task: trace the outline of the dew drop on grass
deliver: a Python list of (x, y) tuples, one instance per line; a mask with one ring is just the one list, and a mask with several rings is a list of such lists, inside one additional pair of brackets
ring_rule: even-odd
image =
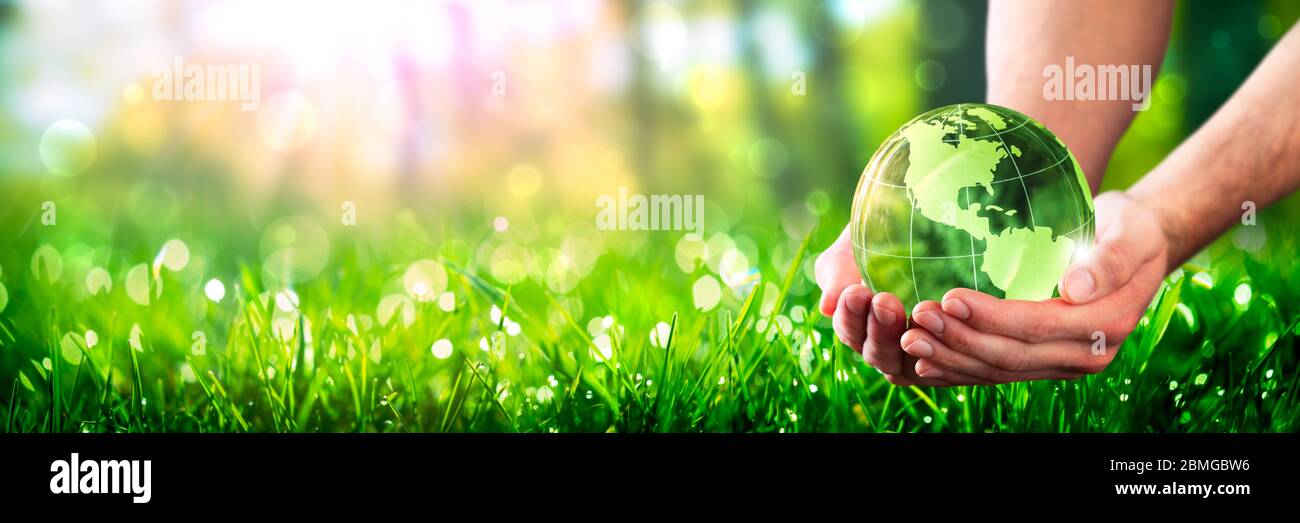
[(650, 341), (653, 346), (659, 348), (665, 348), (669, 340), (671, 328), (670, 324), (661, 321), (656, 324), (649, 334)]
[(95, 267), (87, 273), (86, 282), (87, 291), (91, 296), (98, 296), (101, 292), (106, 293), (111, 292), (112, 286), (111, 276), (103, 267)]
[(809, 388), (810, 393), (815, 394), (819, 391), (819, 387), (815, 384), (811, 384), (810, 383)]
[(392, 294), (381, 299), (376, 311), (376, 315), (381, 325), (388, 325), (395, 315), (401, 314), (399, 320), (403, 326), (408, 327), (414, 323), (415, 317), (415, 309), (414, 304), (410, 298), (404, 295), (398, 294)]
[(149, 285), (149, 276), (148, 267), (144, 264), (138, 264), (129, 270), (126, 279), (126, 288), (128, 296), (133, 302), (143, 306), (148, 306), (150, 302)]
[(789, 336), (793, 329), (793, 326), (791, 320), (783, 314), (775, 316), (775, 322), (781, 335)]
[(1234, 291), (1234, 301), (1240, 306), (1244, 308), (1250, 302), (1252, 295), (1252, 287), (1247, 283), (1240, 283)]
[(608, 334), (602, 334), (593, 340), (596, 350), (593, 355), (597, 361), (605, 361), (611, 358), (613, 354), (612, 341)]
[(417, 302), (430, 302), (438, 298), (446, 289), (448, 282), (448, 278), (445, 268), (438, 262), (427, 259), (422, 259), (411, 264), (403, 275), (403, 283), (408, 295)]
[(138, 352), (143, 352), (142, 337), (143, 333), (142, 330), (138, 324), (133, 324), (129, 334), (128, 343), (130, 347)]
[(97, 333), (93, 330), (87, 330), (84, 335), (85, 343), (87, 348), (94, 348), (98, 343), (99, 339)]
[(1169, 382), (1169, 390), (1172, 391), (1176, 389), (1179, 383), (1175, 380)]
[(297, 312), (300, 302), (299, 296), (292, 289), (285, 289), (276, 293), (275, 298), (276, 307), (281, 311), (289, 313)]
[(511, 320), (507, 317), (504, 322), (505, 330), (508, 335), (513, 337), (519, 335), (521, 332), (521, 328), (520, 324)]
[(1208, 272), (1200, 271), (1195, 274), (1192, 279), (1194, 283), (1208, 289), (1213, 287), (1213, 278)]
[(296, 331), (296, 324), (294, 320), (289, 318), (277, 318), (272, 321), (272, 333), (275, 338), (283, 342), (289, 342), (294, 339)]
[(932, 423), (933, 419), (931, 416), (928, 415), (923, 418), (924, 423), (928, 424)]
[(711, 310), (717, 306), (721, 298), (721, 288), (717, 280), (712, 276), (708, 275), (704, 275), (695, 282), (693, 286), (693, 301), (695, 308), (706, 312)]
[(218, 303), (222, 301), (226, 293), (225, 285), (219, 279), (211, 279), (204, 285), (204, 292), (207, 298), (214, 302)]
[(448, 339), (440, 339), (434, 342), (431, 347), (431, 351), (434, 357), (438, 359), (446, 359), (452, 355), (453, 349), (452, 343)]
[(79, 345), (85, 345), (85, 340), (81, 335), (76, 333), (67, 333), (60, 339), (60, 353), (64, 360), (74, 365), (78, 365), (82, 362), (83, 354), (80, 349)]
[(800, 305), (796, 305), (790, 309), (790, 316), (791, 320), (797, 324), (801, 324), (805, 322), (806, 318), (806, 309)]
[(1265, 378), (1268, 379), (1272, 379), (1274, 373), (1274, 369), (1268, 369), (1265, 374)]
[(698, 263), (706, 259), (708, 252), (708, 245), (703, 240), (693, 238), (689, 235), (685, 235), (677, 242), (674, 253), (676, 262), (681, 271), (688, 274), (692, 273), (695, 269)]
[(173, 272), (182, 270), (187, 266), (190, 258), (190, 253), (188, 247), (182, 240), (176, 239), (171, 239), (166, 242), (159, 252), (155, 260), (155, 266), (160, 265)]
[(438, 305), (439, 309), (445, 312), (452, 312), (455, 308), (455, 295), (451, 292), (445, 292), (438, 298)]
[(42, 245), (36, 249), (32, 256), (31, 267), (33, 274), (38, 281), (43, 281), (49, 283), (57, 282), (61, 276), (63, 268), (63, 259), (59, 252), (49, 245)]
[(1125, 402), (1129, 400), (1129, 395), (1127, 394), (1122, 394), (1118, 397), (1121, 402)]

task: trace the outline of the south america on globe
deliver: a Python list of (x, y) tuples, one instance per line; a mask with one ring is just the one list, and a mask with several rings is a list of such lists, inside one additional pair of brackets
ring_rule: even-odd
[(1042, 124), (1014, 110), (990, 104), (965, 103), (936, 108), (911, 120), (885, 140), (868, 163), (858, 183), (852, 206), (851, 229), (855, 258), (864, 280), (875, 293), (893, 292), (909, 310), (922, 300), (938, 300), (951, 288), (969, 288), (1007, 299), (1042, 300), (1056, 296), (1058, 281), (1074, 258), (1093, 244), (1094, 210), (1090, 189), (1079, 164), (1067, 147)]

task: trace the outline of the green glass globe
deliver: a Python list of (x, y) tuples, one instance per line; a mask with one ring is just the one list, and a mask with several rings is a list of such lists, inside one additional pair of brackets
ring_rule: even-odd
[(949, 289), (965, 287), (1007, 299), (1040, 300), (1055, 296), (1058, 281), (1076, 255), (1091, 246), (1094, 238), (1094, 209), (1090, 191), (1078, 162), (1064, 144), (1040, 123), (1016, 111), (995, 105), (966, 103), (937, 108), (906, 123), (880, 146), (863, 172), (853, 200), (851, 231), (857, 265), (873, 292), (895, 293), (909, 310), (921, 300), (939, 300)]

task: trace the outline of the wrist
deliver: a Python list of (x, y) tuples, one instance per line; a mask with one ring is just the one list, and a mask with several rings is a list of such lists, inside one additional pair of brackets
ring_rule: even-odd
[(1183, 254), (1186, 243), (1183, 231), (1181, 215), (1168, 202), (1168, 195), (1161, 192), (1152, 190), (1140, 183), (1123, 192), (1125, 196), (1135, 203), (1148, 211), (1149, 219), (1154, 220), (1162, 232), (1165, 247), (1166, 267), (1166, 272), (1170, 272), (1179, 267), (1187, 256)]

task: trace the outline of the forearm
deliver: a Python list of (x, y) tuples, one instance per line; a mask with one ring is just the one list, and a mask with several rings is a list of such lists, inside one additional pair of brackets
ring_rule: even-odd
[(1220, 110), (1151, 172), (1128, 191), (1130, 195), (1156, 211), (1169, 238), (1169, 267), (1175, 268), (1233, 225), (1240, 222), (1247, 201), (1260, 209), (1300, 188), (1300, 92), (1295, 89), (1295, 72), (1300, 70), (1300, 31), (1291, 30)]
[(1099, 188), (1109, 158), (1135, 114), (1130, 100), (1049, 100), (1044, 96), (1045, 68), (1051, 65), (1062, 66), (1067, 57), (1073, 57), (1076, 64), (1103, 65), (1151, 65), (1153, 77), (1164, 57), (1174, 5), (1174, 0), (1107, 0), (1089, 1), (995, 0), (990, 4), (987, 45), (988, 102), (1020, 111), (1042, 122), (1068, 146), (1079, 161), (1094, 192)]

